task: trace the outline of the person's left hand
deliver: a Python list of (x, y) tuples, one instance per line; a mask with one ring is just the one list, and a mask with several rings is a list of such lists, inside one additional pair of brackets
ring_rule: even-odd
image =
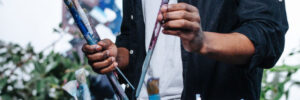
[(179, 36), (181, 39), (184, 47), (187, 51), (192, 52), (198, 52), (202, 48), (204, 39), (204, 34), (201, 28), (200, 17), (199, 12), (197, 8), (191, 5), (184, 3), (177, 3), (179, 4), (174, 4), (164, 5), (160, 8), (161, 12), (158, 17), (158, 21), (163, 22), (164, 22), (162, 26), (164, 28), (162, 32), (165, 34)]

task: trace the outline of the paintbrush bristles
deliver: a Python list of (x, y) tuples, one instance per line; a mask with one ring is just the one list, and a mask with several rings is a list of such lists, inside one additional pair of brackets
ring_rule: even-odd
[(159, 79), (150, 78), (147, 83), (147, 89), (148, 95), (159, 94)]

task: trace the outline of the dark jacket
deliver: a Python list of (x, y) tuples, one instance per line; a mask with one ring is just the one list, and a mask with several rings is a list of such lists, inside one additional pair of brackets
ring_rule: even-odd
[[(242, 99), (251, 100), (258, 100), (260, 96), (261, 82), (264, 68), (272, 68), (283, 52), (285, 38), (284, 37), (288, 27), (286, 16), (284, 0), (281, 2), (277, 0), (179, 0), (179, 2), (184, 2), (196, 6), (199, 10), (201, 17), (201, 24), (204, 31), (218, 32), (223, 33), (238, 32), (243, 34), (249, 38), (253, 43), (255, 47), (255, 53), (247, 65), (237, 65), (225, 63), (194, 53), (189, 53), (182, 48), (183, 74), (184, 82), (184, 89), (182, 93), (182, 99), (187, 100), (195, 100), (195, 94), (200, 93), (203, 100), (238, 100)], [(124, 71), (129, 79), (133, 84), (136, 87), (140, 78), (141, 68), (146, 54), (145, 47), (145, 26), (143, 16), (141, 0), (123, 0), (123, 21), (121, 30), (121, 34), (117, 38), (116, 43), (118, 47), (126, 47), (130, 52), (130, 62), (128, 66)], [(128, 88), (126, 92), (131, 99), (134, 99), (135, 92)]]

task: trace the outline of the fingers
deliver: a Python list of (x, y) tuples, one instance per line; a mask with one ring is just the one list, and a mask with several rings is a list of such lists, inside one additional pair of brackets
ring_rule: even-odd
[[(190, 41), (194, 39), (196, 35), (197, 34), (179, 34), (178, 36), (182, 39), (180, 40), (186, 41)], [(191, 33), (191, 32), (190, 31), (190, 33)]]
[(191, 5), (184, 3), (179, 3), (177, 4), (168, 4), (168, 5), (166, 4), (162, 6), (160, 10), (161, 10), (161, 12), (158, 16), (158, 21), (164, 21), (162, 20), (168, 21), (168, 20), (185, 19), (191, 21), (195, 21), (200, 22), (200, 18), (199, 13), (197, 8)]
[(93, 62), (96, 61), (100, 61), (107, 58), (108, 56), (109, 58), (109, 52), (110, 51), (106, 50), (105, 51), (92, 54), (88, 54), (86, 55), (88, 59), (88, 60)]
[(96, 45), (89, 45), (85, 44), (82, 48), (82, 50), (86, 55), (86, 56), (88, 59), (90, 65), (91, 65), (95, 72), (103, 74), (106, 73), (113, 71), (118, 64), (116, 61), (117, 49), (113, 42), (112, 41), (108, 39), (105, 39), (101, 41)]
[(181, 32), (182, 34), (182, 30), (174, 30), (171, 29), (167, 30), (163, 30), (162, 32), (165, 34), (179, 36), (180, 34)]
[(183, 30), (190, 31), (195, 31), (199, 30), (200, 27), (198, 23), (189, 21), (184, 19), (179, 19), (181, 20), (173, 20), (169, 21), (164, 24), (163, 23), (164, 30), (175, 29), (179, 29), (185, 31)]
[(108, 39), (103, 39), (105, 40), (99, 41), (101, 42), (97, 43), (105, 49), (107, 49), (114, 43), (112, 41)]
[(179, 3), (177, 4), (173, 4), (163, 5), (161, 8), (161, 10), (163, 13), (166, 12), (176, 11), (183, 10), (190, 12), (198, 12), (198, 9), (195, 7), (191, 5), (184, 3)]
[(111, 57), (107, 59), (100, 62), (95, 62), (90, 64), (92, 65), (94, 71), (101, 74), (105, 74), (109, 72), (112, 72), (118, 65), (118, 64), (115, 59), (115, 57)]
[(116, 57), (111, 57), (109, 58), (99, 62), (96, 62), (92, 63), (92, 67), (96, 69), (101, 69), (106, 67), (110, 65), (114, 62), (116, 61), (115, 58)]
[(159, 14), (158, 19), (160, 21), (164, 20), (165, 22), (163, 25), (165, 31), (164, 32), (164, 33), (172, 35), (179, 35), (179, 33), (189, 33), (191, 32), (200, 30), (200, 17), (197, 8), (191, 5), (184, 3), (177, 3), (179, 4), (175, 4), (163, 5), (161, 9), (162, 14)]
[(163, 17), (162, 15), (163, 20), (167, 20), (165, 21), (172, 20), (185, 19), (189, 21), (193, 21), (200, 22), (200, 18), (198, 13), (192, 13), (182, 10), (178, 11), (175, 11), (163, 13)]
[(90, 54), (98, 52), (104, 49), (108, 49), (109, 47), (110, 46), (114, 43), (108, 39), (105, 39), (103, 40), (99, 42), (98, 41), (98, 45), (92, 45), (84, 44), (82, 48), (82, 51), (87, 54)]
[(102, 50), (102, 47), (98, 45), (92, 45), (84, 44), (82, 48), (82, 51), (86, 54), (90, 54), (98, 52)]
[(158, 17), (157, 18), (158, 21), (161, 22), (164, 20), (163, 17), (162, 13), (159, 13)]
[(116, 63), (115, 61), (114, 63), (110, 65), (110, 66), (106, 68), (101, 70), (101, 71), (99, 72), (104, 74), (114, 71), (112, 70), (116, 70), (115, 69), (118, 65), (117, 61)]

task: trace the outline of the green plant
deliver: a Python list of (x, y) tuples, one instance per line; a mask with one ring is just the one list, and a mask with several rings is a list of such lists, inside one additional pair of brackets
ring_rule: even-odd
[[(300, 81), (297, 81), (290, 78), (300, 69), (300, 65), (290, 66), (291, 65), (282, 64), (284, 65), (276, 66), (271, 69), (264, 70), (264, 73), (262, 81), (262, 86), (260, 99), (263, 100), (278, 100), (284, 96), (288, 100), (289, 96), (290, 88), (295, 85), (296, 85), (300, 86)], [(300, 49), (299, 51), (294, 51), (289, 54), (289, 56), (292, 56), (300, 53)], [(270, 79), (272, 80), (269, 80)]]
[(0, 40), (0, 97), (4, 100), (18, 100), (16, 99), (30, 100), (64, 100), (72, 98), (66, 93), (61, 88), (63, 84), (70, 80), (75, 80), (74, 72), (78, 69), (83, 67), (89, 70), (91, 70), (87, 63), (81, 61), (77, 53), (73, 53), (73, 58), (66, 57), (60, 54), (53, 52), (48, 53), (50, 54), (45, 55), (41, 52), (37, 53), (33, 50), (33, 47), (29, 44), (26, 48), (22, 48), (22, 47), (16, 44), (6, 44)]

